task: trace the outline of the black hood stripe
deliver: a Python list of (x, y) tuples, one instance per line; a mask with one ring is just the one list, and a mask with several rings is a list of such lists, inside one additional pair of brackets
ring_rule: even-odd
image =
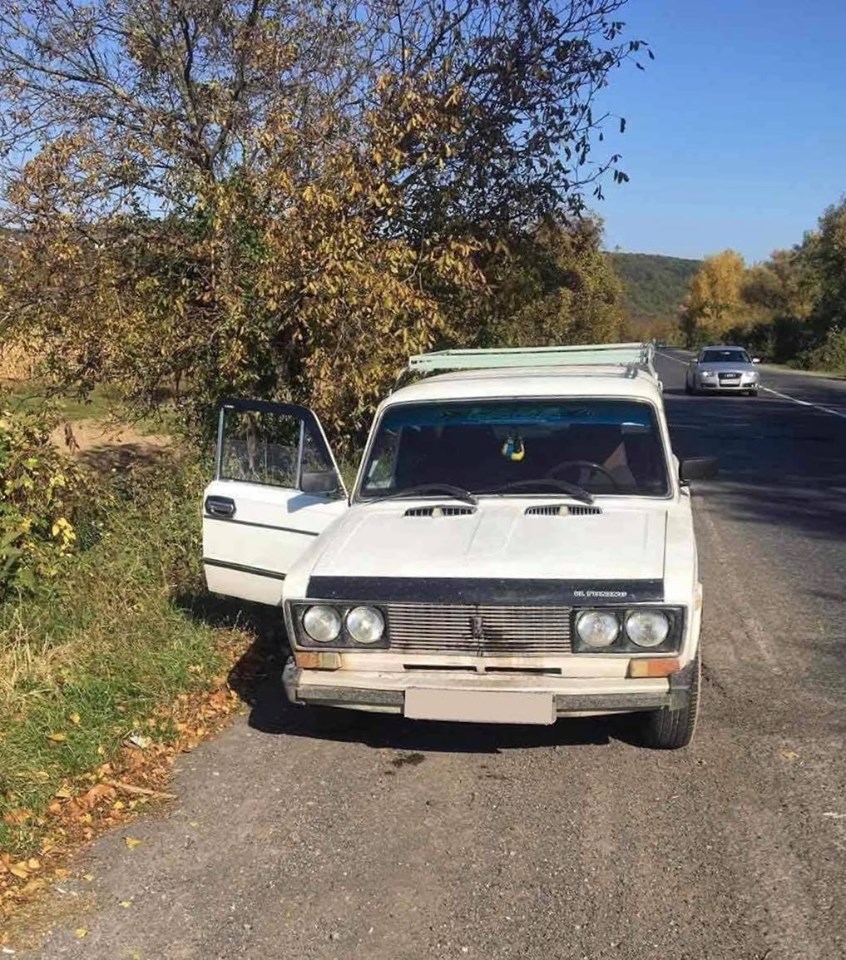
[(409, 602), (457, 604), (580, 605), (601, 605), (610, 603), (662, 602), (664, 598), (663, 580), (576, 580), (477, 578), (351, 577), (316, 576), (310, 578), (306, 593), (307, 598), (330, 600), (356, 600), (376, 602)]

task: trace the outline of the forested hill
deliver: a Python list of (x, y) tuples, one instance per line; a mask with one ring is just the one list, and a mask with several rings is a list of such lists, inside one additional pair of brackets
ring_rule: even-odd
[(615, 269), (624, 284), (627, 313), (632, 320), (639, 321), (667, 320), (676, 318), (690, 280), (702, 261), (659, 255), (615, 252), (609, 254)]

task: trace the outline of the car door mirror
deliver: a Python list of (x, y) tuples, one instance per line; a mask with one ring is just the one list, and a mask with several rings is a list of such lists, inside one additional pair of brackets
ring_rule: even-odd
[(337, 475), (332, 471), (314, 471), (312, 472), (303, 472), (300, 481), (300, 488), (302, 492), (313, 494), (334, 493), (339, 490), (339, 485)]
[(687, 483), (693, 480), (704, 480), (713, 479), (718, 475), (719, 463), (718, 458), (714, 457), (701, 457), (682, 460), (679, 465), (679, 478), (682, 483)]

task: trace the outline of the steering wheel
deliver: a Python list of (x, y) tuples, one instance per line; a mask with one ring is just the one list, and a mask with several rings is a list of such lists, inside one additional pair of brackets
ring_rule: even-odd
[(587, 468), (594, 472), (600, 473), (608, 479), (617, 493), (621, 490), (619, 483), (606, 467), (600, 464), (586, 460), (565, 460), (560, 462), (548, 470), (545, 475), (547, 477), (552, 477), (566, 469), (575, 467), (578, 468)]

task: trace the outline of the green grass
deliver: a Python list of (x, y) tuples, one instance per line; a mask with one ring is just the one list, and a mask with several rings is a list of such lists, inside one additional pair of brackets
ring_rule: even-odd
[[(97, 385), (86, 399), (58, 394), (54, 388), (42, 383), (30, 381), (8, 381), (3, 383), (3, 391), (9, 398), (13, 411), (34, 411), (49, 403), (56, 406), (66, 419), (73, 421), (91, 420), (102, 421), (115, 417), (123, 421), (128, 419), (129, 413), (125, 407), (120, 389), (110, 385)], [(169, 433), (174, 424), (171, 412), (165, 404), (156, 416), (133, 418), (131, 423), (140, 434)]]
[(3, 821), (3, 815), (20, 809), (43, 813), (65, 779), (93, 769), (118, 751), (125, 740), (157, 706), (171, 703), (179, 693), (206, 686), (222, 666), (221, 645), (223, 630), (191, 615), (191, 597), (202, 597), (199, 503), (204, 473), (197, 464), (175, 460), (126, 488), (106, 513), (99, 540), (62, 570), (60, 578), (34, 598), (10, 601), (0, 605), (0, 848), (22, 856), (37, 851), (42, 834), (32, 823), (12, 824)]

